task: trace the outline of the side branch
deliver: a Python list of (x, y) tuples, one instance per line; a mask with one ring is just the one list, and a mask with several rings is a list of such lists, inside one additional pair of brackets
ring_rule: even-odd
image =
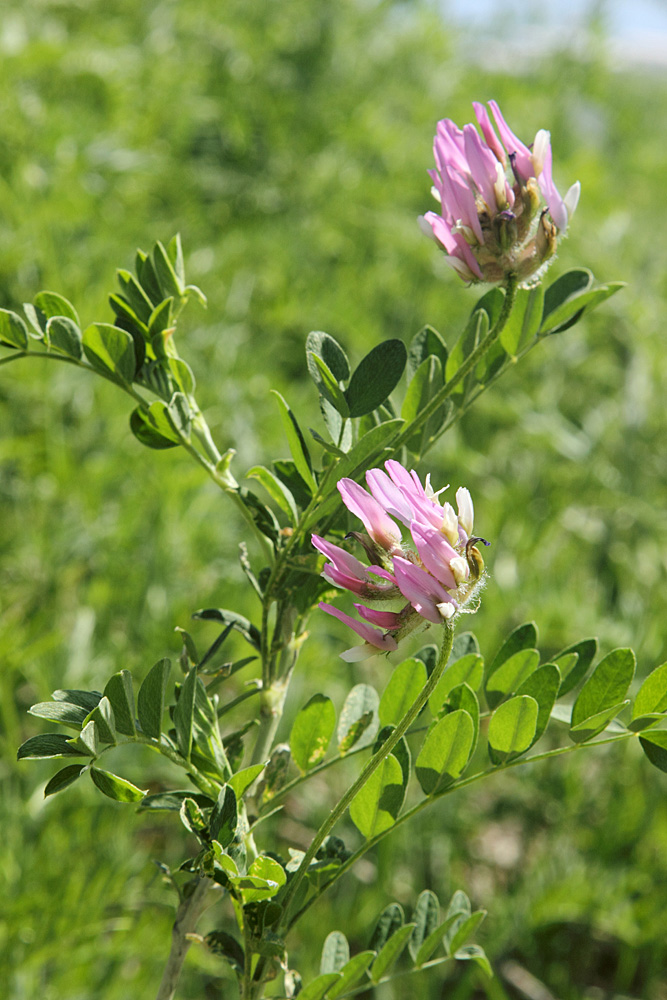
[(163, 974), (156, 1000), (173, 1000), (183, 964), (191, 943), (188, 936), (194, 932), (198, 920), (204, 907), (206, 893), (212, 884), (211, 880), (206, 877), (200, 877), (193, 887), (189, 895), (182, 900), (177, 910), (172, 932), (172, 940), (170, 953)]

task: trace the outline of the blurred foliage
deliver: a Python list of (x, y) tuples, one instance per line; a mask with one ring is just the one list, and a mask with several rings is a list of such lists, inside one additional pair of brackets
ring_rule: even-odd
[[(493, 47), (455, 31), (429, 3), (306, 0), (216, 5), (208, 0), (5, 0), (0, 28), (0, 306), (15, 309), (42, 287), (57, 290), (74, 302), (85, 322), (111, 319), (106, 300), (116, 266), (130, 266), (135, 248), (182, 232), (190, 278), (209, 295), (208, 313), (190, 309), (187, 356), (200, 380), (200, 397), (220, 445), (237, 447), (236, 471), (287, 450), (267, 388), (284, 389), (304, 426), (320, 421), (302, 354), (307, 331), (322, 328), (340, 339), (355, 362), (382, 338), (408, 338), (427, 321), (452, 342), (475, 298), (448, 272), (413, 220), (428, 207), (431, 133), (438, 118), (471, 119), (470, 100), (496, 97), (518, 134), (528, 140), (540, 126), (551, 128), (557, 184), (582, 181), (582, 200), (552, 276), (571, 266), (589, 266), (600, 281), (626, 279), (630, 287), (574, 330), (547, 342), (486, 396), (428, 462), (435, 483), (470, 486), (481, 532), (492, 541), (489, 582), (475, 625), (488, 655), (511, 625), (534, 616), (547, 650), (598, 632), (603, 650), (630, 643), (638, 652), (640, 677), (666, 658), (663, 607), (667, 570), (667, 516), (663, 505), (666, 372), (662, 315), (667, 257), (664, 209), (666, 79), (644, 70), (614, 72), (596, 35), (584, 55), (523, 50), (513, 37), (517, 73), (493, 68)], [(179, 650), (174, 630), (197, 607), (219, 605), (255, 610), (235, 557), (242, 528), (236, 516), (183, 453), (147, 453), (132, 437), (114, 389), (48, 362), (18, 363), (0, 369), (0, 568), (1, 734), (3, 919), (0, 977), (9, 999), (150, 997), (167, 950), (172, 900), (149, 861), (182, 859), (186, 836), (169, 820), (143, 821), (81, 789), (43, 803), (42, 788), (53, 769), (13, 764), (17, 744), (42, 728), (24, 709), (60, 685), (100, 685), (121, 666), (143, 674), (158, 657)], [(447, 893), (460, 885), (491, 912), (480, 937), (502, 975), (488, 986), (472, 971), (443, 987), (437, 975), (406, 986), (400, 997), (519, 998), (521, 970), (527, 970), (562, 1000), (664, 999), (667, 817), (663, 777), (641, 763), (635, 747), (508, 776), (437, 806), (425, 821), (397, 835), (320, 904), (314, 931), (293, 943), (300, 969), (313, 969), (326, 931), (341, 925), (355, 946), (365, 947), (364, 929), (391, 898), (411, 905), (425, 884)], [(352, 680), (383, 672), (382, 663), (352, 668), (338, 660), (344, 628), (315, 618), (294, 685), (294, 710), (309, 697), (312, 670), (339, 707)], [(193, 949), (183, 982), (182, 997), (221, 997), (220, 963)], [(312, 815), (295, 801), (282, 818), (279, 834), (300, 846), (307, 838)], [(329, 799), (324, 782), (309, 798), (314, 817)]]

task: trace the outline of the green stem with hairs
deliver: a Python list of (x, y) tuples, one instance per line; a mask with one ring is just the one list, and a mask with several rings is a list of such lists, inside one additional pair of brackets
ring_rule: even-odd
[(450, 397), (457, 387), (478, 364), (498, 339), (510, 316), (513, 308), (518, 285), (516, 276), (510, 273), (506, 280), (503, 306), (496, 322), (486, 336), (465, 360), (455, 373), (433, 397), (408, 426), (403, 429), (393, 445), (394, 451), (403, 445), (412, 435), (418, 429), (436, 412), (445, 400)]
[(346, 811), (352, 801), (391, 752), (415, 720), (433, 692), (445, 669), (451, 652), (455, 626), (450, 622), (444, 622), (445, 633), (438, 660), (426, 684), (414, 702), (389, 736), (368, 762), (357, 779), (342, 797), (319, 828), (303, 858), (300, 865), (290, 882), (283, 901), (283, 926), (288, 925), (288, 911), (289, 905), (315, 856), (326, 838)]

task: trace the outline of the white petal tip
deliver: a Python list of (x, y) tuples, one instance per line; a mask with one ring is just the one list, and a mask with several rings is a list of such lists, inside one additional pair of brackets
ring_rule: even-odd
[(437, 243), (438, 242), (431, 226), (424, 216), (420, 215), (417, 220), (420, 229), (423, 234), (428, 238)]
[(568, 214), (568, 219), (572, 217), (577, 207), (579, 201), (581, 190), (581, 183), (578, 181), (570, 187), (563, 200)]
[(355, 662), (364, 660), (381, 651), (366, 643), (366, 644), (353, 647), (339, 654), (340, 658), (347, 662)]

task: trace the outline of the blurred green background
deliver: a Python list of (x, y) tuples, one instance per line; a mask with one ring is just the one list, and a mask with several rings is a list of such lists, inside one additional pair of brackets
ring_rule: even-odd
[[(489, 3), (471, 28), (446, 4), (360, 0), (186, 0), (4, 0), (0, 17), (0, 306), (15, 309), (46, 287), (72, 299), (84, 322), (111, 319), (106, 301), (116, 266), (131, 267), (135, 248), (182, 232), (188, 276), (209, 295), (209, 311), (190, 305), (181, 325), (180, 347), (199, 379), (198, 395), (220, 446), (237, 448), (236, 472), (287, 451), (267, 389), (279, 387), (306, 426), (319, 424), (316, 396), (305, 370), (303, 343), (310, 329), (327, 330), (342, 342), (355, 363), (382, 338), (409, 338), (428, 321), (452, 344), (477, 296), (449, 272), (414, 220), (428, 208), (432, 134), (439, 117), (470, 121), (472, 100), (497, 99), (514, 130), (528, 142), (539, 127), (551, 128), (557, 184), (582, 181), (582, 201), (549, 278), (573, 266), (589, 266), (600, 281), (626, 279), (629, 287), (573, 330), (542, 345), (502, 380), (434, 451), (427, 466), (436, 484), (468, 485), (476, 502), (476, 527), (488, 540), (491, 578), (474, 626), (487, 656), (519, 621), (536, 618), (545, 653), (597, 633), (603, 650), (632, 644), (642, 676), (666, 658), (667, 516), (665, 512), (665, 278), (667, 77), (663, 66), (618, 58), (608, 39), (619, 5), (578, 4), (579, 20), (558, 33), (545, 30), (537, 3), (523, 10)], [(172, 900), (151, 860), (179, 863), (192, 846), (174, 819), (142, 819), (85, 785), (43, 801), (53, 762), (15, 764), (18, 743), (46, 727), (24, 713), (58, 686), (102, 687), (111, 672), (128, 667), (140, 679), (159, 656), (179, 653), (174, 628), (204, 605), (256, 612), (236, 560), (242, 526), (230, 506), (184, 454), (148, 452), (130, 435), (126, 400), (111, 386), (49, 361), (24, 361), (0, 368), (0, 753), (1, 805), (0, 980), (6, 1000), (111, 1000), (154, 996), (168, 946)], [(424, 886), (446, 895), (460, 886), (491, 913), (479, 936), (500, 974), (490, 985), (473, 970), (435, 971), (376, 991), (380, 1000), (446, 997), (450, 1000), (666, 1000), (664, 917), (667, 907), (667, 778), (648, 766), (635, 744), (512, 772), (437, 805), (418, 826), (396, 834), (324, 899), (293, 943), (292, 962), (310, 977), (327, 931), (342, 927), (357, 950), (366, 946), (372, 920), (394, 898), (410, 909)], [(322, 689), (340, 706), (351, 682), (385, 683), (386, 665), (345, 665), (337, 658), (346, 630), (315, 616), (294, 684), (294, 708)], [(179, 996), (186, 1000), (235, 996), (235, 987), (217, 960), (193, 948)], [(309, 826), (330, 800), (331, 783), (312, 784), (310, 812), (295, 800), (274, 829), (279, 845), (307, 843)], [(123, 773), (139, 776), (152, 761), (132, 759)], [(205, 643), (216, 633), (203, 622), (192, 631)]]

